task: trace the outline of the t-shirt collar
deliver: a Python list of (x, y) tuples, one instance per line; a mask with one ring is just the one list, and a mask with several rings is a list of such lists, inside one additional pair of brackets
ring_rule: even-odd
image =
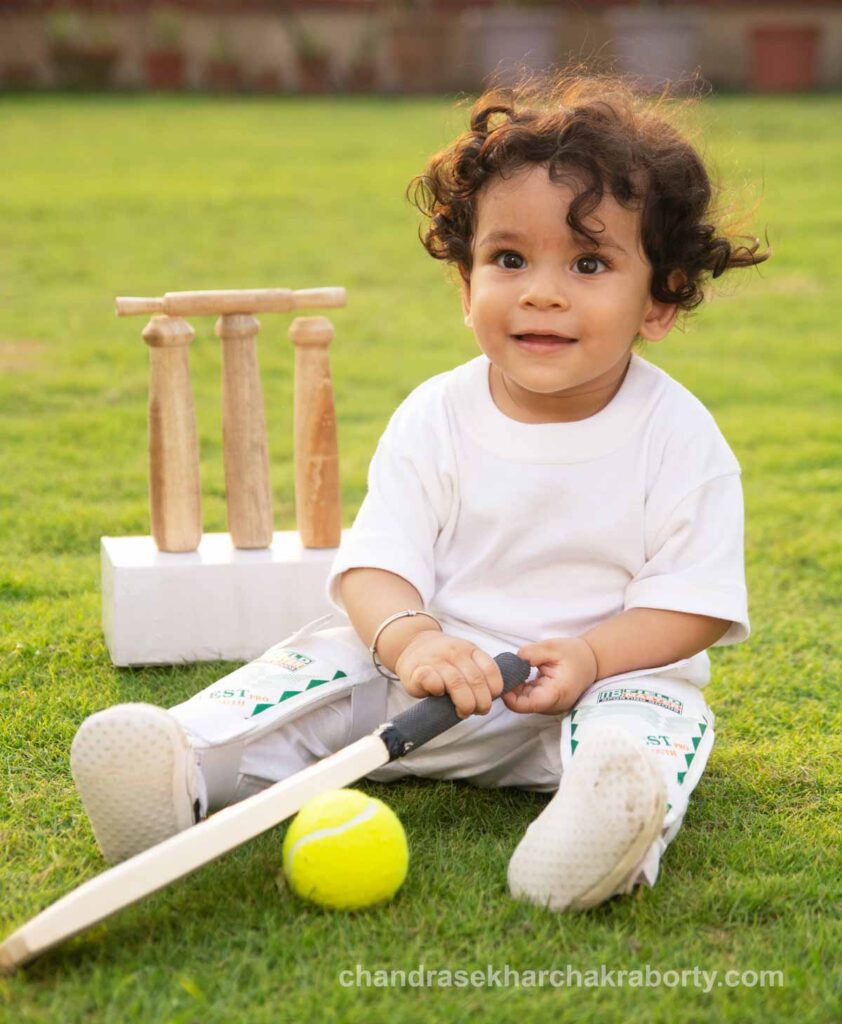
[(454, 382), (458, 395), (457, 418), (481, 447), (503, 459), (514, 461), (568, 463), (587, 461), (609, 453), (627, 442), (631, 433), (646, 419), (665, 384), (668, 375), (633, 352), (623, 384), (609, 403), (597, 413), (585, 419), (572, 422), (530, 424), (511, 419), (497, 407), (491, 395), (489, 380), (490, 361), (484, 353), (456, 369)]

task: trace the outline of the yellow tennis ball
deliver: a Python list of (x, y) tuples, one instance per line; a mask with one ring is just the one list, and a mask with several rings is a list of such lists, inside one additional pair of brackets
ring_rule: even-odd
[(408, 869), (408, 846), (403, 826), (394, 812), (384, 802), (353, 789), (330, 790), (308, 801), (292, 821), (283, 842), (283, 868), (288, 884), (297, 895), (326, 907), (341, 909), (361, 908), (391, 898), (403, 883)]

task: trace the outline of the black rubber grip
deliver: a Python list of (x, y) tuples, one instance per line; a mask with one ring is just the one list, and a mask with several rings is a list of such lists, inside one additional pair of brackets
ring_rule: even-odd
[[(390, 762), (414, 750), (464, 720), (459, 717), (455, 707), (448, 695), (427, 697), (398, 715), (391, 721), (380, 726), (376, 732), (387, 746)], [(509, 652), (504, 652), (494, 659), (500, 669), (504, 686), (503, 692), (507, 692), (526, 680), (531, 670), (530, 663)]]

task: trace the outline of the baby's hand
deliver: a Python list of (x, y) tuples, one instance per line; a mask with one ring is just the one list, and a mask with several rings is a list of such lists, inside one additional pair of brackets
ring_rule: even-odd
[(581, 638), (559, 638), (522, 646), (517, 655), (539, 668), (539, 674), (533, 681), (523, 683), (503, 695), (502, 700), (511, 710), (520, 713), (558, 714), (570, 710), (584, 691), (596, 681), (598, 670), (596, 658), (589, 644)]
[(412, 638), (397, 660), (395, 670), (407, 692), (414, 697), (449, 695), (461, 719), (473, 714), (488, 714), (493, 700), (503, 692), (503, 682), (499, 668), (492, 658), (469, 641), (432, 630), (423, 630)]

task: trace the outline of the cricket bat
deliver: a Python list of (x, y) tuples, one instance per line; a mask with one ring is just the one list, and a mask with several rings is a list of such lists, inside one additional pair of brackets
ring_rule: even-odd
[[(426, 697), (368, 735), (315, 764), (245, 800), (224, 809), (196, 825), (107, 870), (71, 891), (16, 930), (0, 946), (0, 971), (9, 974), (51, 948), (204, 865), (291, 817), (311, 798), (326, 790), (348, 786), (380, 767), (411, 752), (461, 721), (449, 696)], [(506, 692), (528, 679), (530, 664), (510, 652), (496, 656)]]

